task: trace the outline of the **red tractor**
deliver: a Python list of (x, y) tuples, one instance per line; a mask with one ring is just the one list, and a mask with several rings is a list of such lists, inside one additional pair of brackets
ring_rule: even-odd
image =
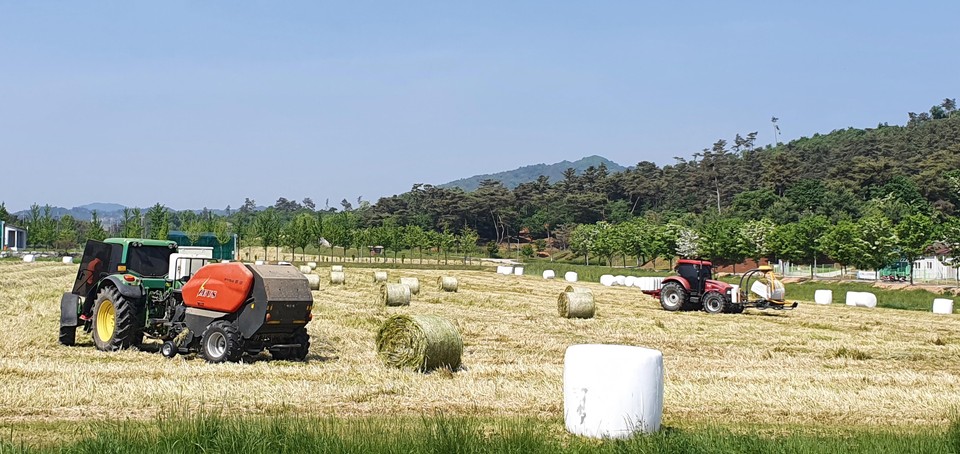
[[(772, 309), (782, 310), (795, 308), (797, 304), (788, 305), (784, 300), (784, 287), (781, 281), (777, 280), (771, 267), (765, 265), (748, 271), (740, 278), (740, 286), (712, 279), (712, 262), (696, 259), (679, 259), (676, 268), (677, 275), (664, 278), (660, 289), (644, 292), (660, 299), (661, 305), (665, 310), (672, 311), (703, 310), (709, 314), (728, 313), (741, 313), (745, 308)], [(759, 298), (751, 300), (747, 287)]]

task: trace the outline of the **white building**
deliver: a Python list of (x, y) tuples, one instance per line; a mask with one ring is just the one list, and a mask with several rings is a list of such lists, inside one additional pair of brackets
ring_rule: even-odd
[(2, 227), (2, 246), (0, 249), (5, 250), (17, 251), (26, 249), (27, 239), (27, 231), (23, 229), (7, 224), (0, 220), (0, 227)]
[(957, 279), (957, 268), (950, 266), (942, 256), (928, 256), (913, 262), (913, 270), (914, 280), (942, 280)]

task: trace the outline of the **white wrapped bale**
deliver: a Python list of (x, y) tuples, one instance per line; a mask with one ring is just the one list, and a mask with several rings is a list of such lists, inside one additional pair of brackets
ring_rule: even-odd
[(626, 284), (626, 276), (622, 275), (617, 275), (615, 278), (615, 285), (621, 286), (625, 286)]
[(833, 299), (832, 290), (826, 289), (827, 290), (821, 289), (815, 291), (815, 303), (821, 305), (828, 305), (832, 304)]
[(875, 294), (868, 292), (853, 292), (851, 291), (846, 293), (846, 305), (860, 307), (875, 308), (877, 304), (877, 299)]
[(658, 431), (661, 425), (663, 405), (663, 357), (661, 351), (639, 347), (618, 345), (581, 344), (568, 347), (565, 354), (563, 382), (564, 398), (564, 415), (566, 428), (573, 434), (596, 438), (628, 438), (638, 433), (652, 433)]
[(74, 260), (72, 256), (65, 256), (63, 257), (62, 258), (62, 263), (67, 264), (72, 264)]
[(414, 277), (400, 277), (399, 283), (405, 285), (410, 288), (411, 295), (419, 295), (420, 286), (419, 279)]
[(299, 265), (299, 270), (302, 274), (306, 275), (311, 274), (313, 269), (306, 265), (301, 265), (300, 267)]
[(634, 287), (638, 278), (634, 276), (626, 276), (624, 285), (628, 287)]
[(578, 276), (576, 272), (570, 271), (565, 273), (564, 277), (567, 282), (577, 282), (578, 280)]
[(524, 268), (522, 267), (514, 267), (513, 272), (514, 275), (516, 275), (520, 276), (524, 274)]
[(933, 300), (933, 305), (932, 312), (935, 314), (944, 314), (944, 315), (953, 313), (953, 306), (954, 302), (950, 299), (941, 298), (937, 298)]
[(497, 274), (508, 275), (514, 274), (513, 273), (513, 267), (511, 266), (504, 266), (502, 265), (497, 267)]
[(331, 268), (331, 272), (343, 272), (344, 270), (343, 266), (341, 265), (332, 265)]
[(255, 263), (255, 265), (264, 265), (265, 263), (265, 261), (261, 260), (256, 260)]
[(308, 282), (310, 290), (319, 290), (320, 284), (320, 276), (315, 274), (306, 274), (305, 276)]
[(330, 283), (333, 285), (341, 285), (345, 283), (345, 273), (342, 271), (331, 271), (330, 276)]
[(605, 286), (609, 287), (614, 285), (616, 280), (615, 276), (607, 274), (600, 276), (600, 283)]
[(554, 271), (552, 270), (544, 270), (542, 274), (543, 279), (554, 279), (556, 276)]
[(375, 271), (373, 274), (373, 281), (375, 284), (380, 283), (386, 283), (388, 278), (388, 273), (385, 271)]
[(31, 263), (36, 261), (36, 256), (32, 254), (27, 254), (22, 257), (22, 261), (24, 262)]
[(308, 266), (312, 269), (310, 270), (315, 270), (317, 267), (317, 263), (315, 262), (308, 262), (307, 265)]

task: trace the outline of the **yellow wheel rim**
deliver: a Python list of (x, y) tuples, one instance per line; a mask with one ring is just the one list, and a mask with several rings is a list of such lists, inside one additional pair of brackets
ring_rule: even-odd
[(104, 300), (101, 304), (96, 315), (96, 328), (98, 337), (102, 341), (109, 341), (113, 336), (115, 328), (115, 321), (116, 311), (113, 303), (109, 300)]

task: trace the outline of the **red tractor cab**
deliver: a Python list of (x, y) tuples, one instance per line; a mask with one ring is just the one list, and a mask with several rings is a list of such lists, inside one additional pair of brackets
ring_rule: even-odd
[(742, 312), (743, 306), (733, 302), (738, 299), (733, 285), (713, 279), (712, 272), (712, 262), (698, 259), (679, 259), (675, 268), (677, 275), (663, 279), (661, 289), (647, 292), (655, 297), (659, 298), (663, 308), (668, 311), (695, 310), (702, 309), (709, 313), (734, 312)]

